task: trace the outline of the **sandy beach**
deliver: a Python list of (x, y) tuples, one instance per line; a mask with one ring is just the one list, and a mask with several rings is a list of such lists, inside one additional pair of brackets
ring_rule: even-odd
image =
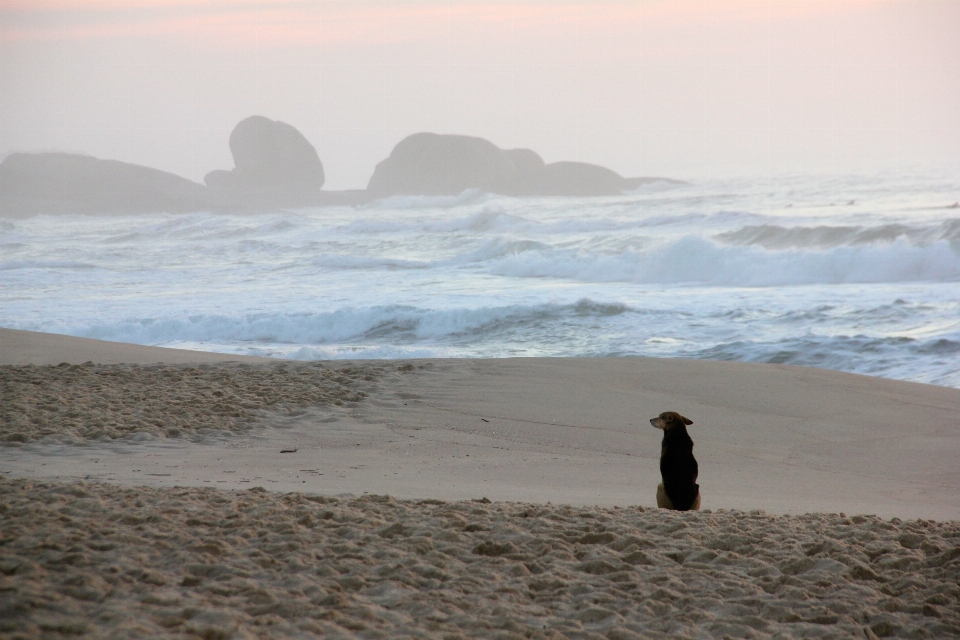
[(166, 489), (0, 480), (3, 517), (2, 630), (11, 637), (248, 637), (475, 638), (882, 637), (956, 637), (959, 633), (960, 524), (821, 514), (776, 517), (758, 512), (725, 511), (677, 513), (639, 507), (608, 508), (481, 501), (399, 501), (382, 495), (340, 499), (307, 494), (186, 488)]
[[(960, 636), (960, 390), (790, 366), (642, 358), (594, 358), (291, 362), (152, 348), (0, 329), (0, 381), (4, 397), (0, 418), (1, 631), (13, 637), (145, 637), (149, 636), (258, 637), (951, 637)], [(674, 513), (655, 509), (660, 437), (647, 420), (668, 409), (691, 417), (704, 512)]]

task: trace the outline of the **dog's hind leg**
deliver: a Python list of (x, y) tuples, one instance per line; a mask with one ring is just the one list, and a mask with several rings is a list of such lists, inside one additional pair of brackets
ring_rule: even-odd
[(656, 498), (658, 507), (665, 509), (675, 509), (672, 502), (666, 493), (663, 483), (660, 483), (657, 488)]
[(695, 499), (690, 508), (690, 510), (699, 510), (701, 505), (701, 496), (699, 492), (699, 490)]

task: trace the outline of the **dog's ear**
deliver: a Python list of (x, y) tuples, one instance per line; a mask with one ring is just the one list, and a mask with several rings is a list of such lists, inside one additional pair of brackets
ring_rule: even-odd
[(682, 419), (685, 425), (692, 425), (693, 423), (691, 420), (685, 417), (681, 416)]

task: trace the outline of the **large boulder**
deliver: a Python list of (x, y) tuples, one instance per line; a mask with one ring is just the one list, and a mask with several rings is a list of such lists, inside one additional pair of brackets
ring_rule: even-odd
[(546, 166), (542, 158), (535, 152), (529, 149), (511, 149), (503, 152), (513, 163), (515, 171), (511, 182), (500, 191), (513, 195), (521, 195), (526, 186), (536, 182)]
[(208, 173), (203, 181), (225, 199), (254, 204), (272, 204), (283, 205), (312, 202), (316, 200), (325, 180), (324, 169), (316, 150), (297, 129), (286, 123), (271, 120), (263, 116), (254, 115), (239, 122), (230, 135), (229, 143), (235, 166), (231, 171), (218, 170)]
[(654, 178), (625, 178), (604, 167), (578, 162), (561, 162), (546, 164), (538, 154), (528, 149), (502, 150), (487, 140), (471, 136), (419, 133), (409, 136), (396, 145), (388, 158), (377, 165), (367, 187), (368, 192), (377, 197), (393, 195), (456, 195), (468, 189), (479, 189), (487, 192), (518, 196), (589, 196), (618, 195)]
[(82, 155), (61, 153), (15, 153), (6, 157), (0, 165), (0, 214), (11, 217), (18, 217), (46, 213), (117, 214), (162, 212), (179, 213), (207, 209), (211, 204), (205, 187), (174, 174), (134, 164)]
[(455, 195), (473, 187), (487, 191), (496, 191), (513, 180), (516, 169), (510, 157), (490, 142), (482, 138), (458, 135), (442, 135), (431, 133), (418, 133), (409, 136), (396, 145), (388, 158), (377, 165), (367, 187), (368, 191), (381, 195)]

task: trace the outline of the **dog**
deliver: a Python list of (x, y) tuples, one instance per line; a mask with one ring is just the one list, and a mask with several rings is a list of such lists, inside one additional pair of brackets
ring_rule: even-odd
[(693, 442), (685, 426), (694, 424), (691, 420), (675, 412), (663, 412), (656, 418), (649, 420), (652, 426), (664, 431), (661, 447), (660, 469), (663, 482), (657, 486), (657, 505), (661, 508), (683, 511), (700, 509), (701, 499), (697, 482), (698, 466), (692, 452)]

